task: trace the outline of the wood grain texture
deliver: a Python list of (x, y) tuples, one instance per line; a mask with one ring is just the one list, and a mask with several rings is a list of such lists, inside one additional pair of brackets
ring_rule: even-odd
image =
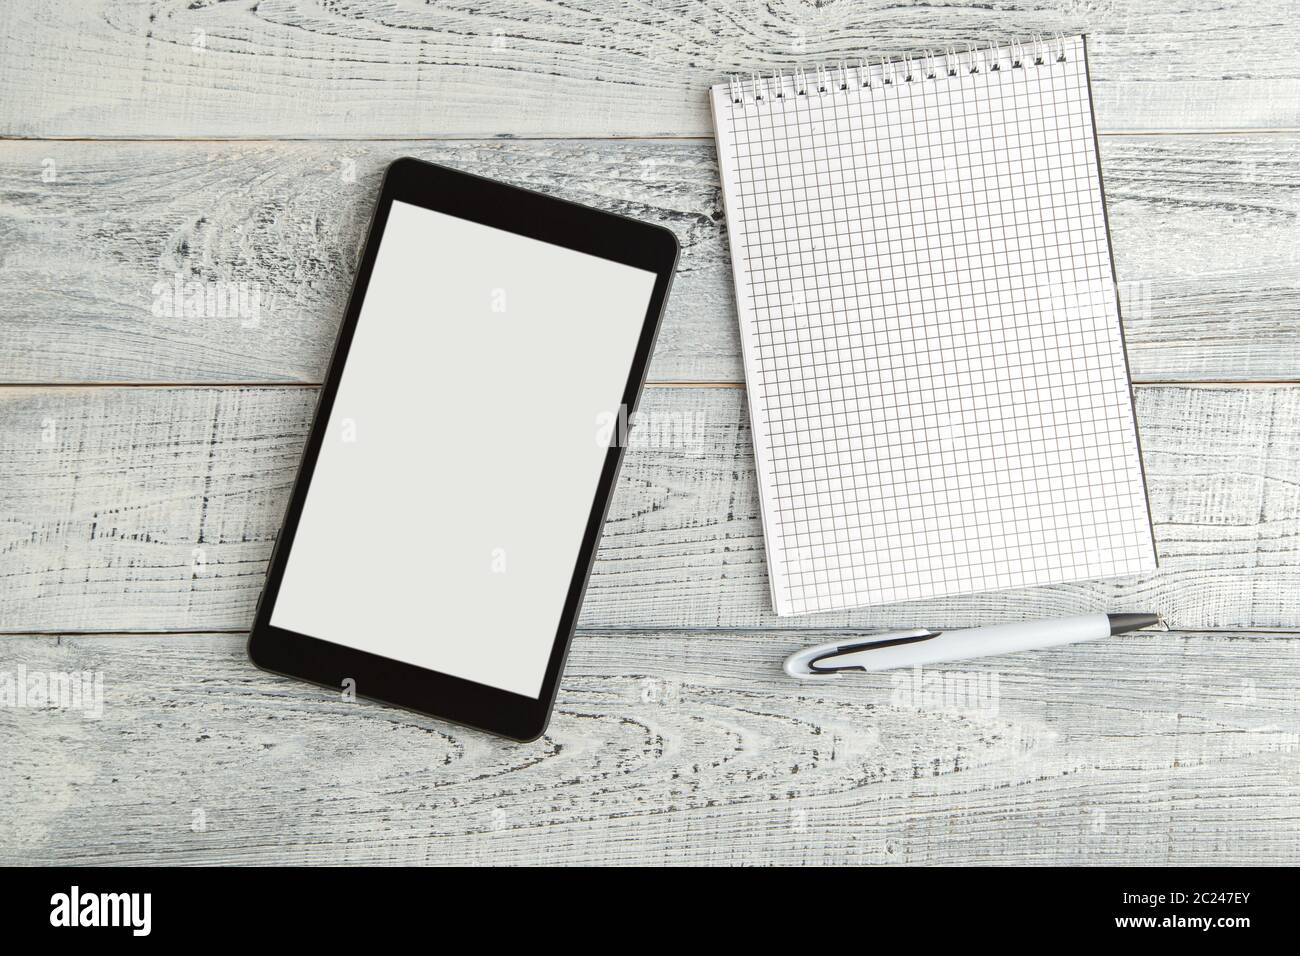
[[(683, 246), (678, 274), (650, 373), (652, 381), (742, 382), (731, 274), (712, 142), (515, 142), (511, 143), (347, 143), (209, 144), (0, 143), (0, 350), (7, 358), (0, 375), (7, 382), (195, 382), (320, 381), (344, 306), (356, 257), (384, 165), (400, 155), (415, 155), (664, 225), (675, 232)], [(1131, 362), (1136, 380), (1296, 379), (1300, 365), (1300, 135), (1247, 137), (1125, 137), (1105, 139), (1102, 151)], [(245, 289), (256, 296), (256, 316), (218, 309), (187, 316), (165, 306), (177, 277), (206, 289)]]
[[(0, 390), (0, 512), (4, 537), (0, 541), (0, 631), (116, 631), (239, 629), (248, 627), (310, 418), (315, 390), (292, 388), (93, 388)], [(1300, 628), (1300, 386), (1155, 386), (1138, 388), (1136, 401), (1162, 569), (1141, 579), (1083, 583), (801, 617), (797, 626), (830, 628), (923, 623), (938, 626), (1092, 611), (1160, 609), (1179, 628)], [(648, 390), (603, 538), (581, 619), (586, 628), (721, 628), (778, 626), (770, 604), (743, 390), (728, 388), (656, 388)]]
[(0, 671), (38, 679), (55, 672), (99, 672), (104, 683), (102, 718), (60, 709), (0, 708), (0, 734), (24, 746), (0, 748), (0, 863), (949, 863), (1294, 864), (1300, 857), (1300, 640), (1282, 635), (1146, 634), (926, 671), (917, 695), (914, 673), (869, 675), (828, 685), (796, 685), (779, 673), (779, 658), (803, 641), (828, 638), (809, 632), (597, 633), (577, 636), (549, 732), (533, 745), (514, 744), (256, 672), (235, 635), (0, 638)]
[[(541, 741), (519, 746), (263, 674), (250, 667), (238, 633), (112, 634), (246, 629), (316, 400), (312, 387), (242, 387), (0, 388), (0, 632), (0, 749), (0, 863), (1300, 863), (1300, 636), (1300, 531), (1300, 386), (1143, 386), (1136, 391), (1162, 570), (1144, 579), (1008, 592), (781, 621), (771, 615), (742, 389), (651, 388), (620, 482), (552, 725)], [(660, 382), (740, 382), (734, 304), (712, 141), (519, 140), (514, 137), (711, 136), (704, 88), (728, 72), (1041, 33), (1087, 31), (1102, 132), (1247, 130), (1249, 135), (1102, 136), (1102, 155), (1133, 370), (1140, 381), (1295, 380), (1300, 369), (1300, 59), (1282, 54), (1300, 40), (1293, 0), (1222, 5), (1196, 0), (1084, 0), (945, 5), (879, 0), (487, 0), (483, 2), (8, 0), (0, 5), (0, 137), (88, 137), (100, 142), (0, 140), (0, 383), (312, 383), (322, 376), (382, 167), (398, 155), (415, 155), (670, 226), (684, 245), (679, 274), (650, 377)], [(934, 670), (944, 694), (914, 697), (909, 674), (796, 686), (777, 670), (792, 648), (874, 626), (921, 622), (946, 627), (1018, 617), (1153, 606), (1195, 633), (1148, 634)], [(88, 670), (104, 676), (104, 716), (11, 706), (2, 695), (20, 667), (27, 676)], [(259, 316), (160, 314), (156, 307), (174, 279), (255, 294)], [(955, 684), (981, 696), (954, 702)]]
[(1300, 125), (1300, 63), (1284, 52), (1295, 48), (1300, 36), (1291, 0), (1225, 4), (1191, 0), (1089, 0), (1045, 6), (1025, 0), (968, 5), (852, 0), (675, 0), (660, 2), (505, 0), (367, 4), (353, 0), (267, 0), (241, 3), (180, 0), (88, 0), (65, 4), (10, 0), (0, 7), (1, 135), (32, 137), (330, 137), (488, 135), (703, 135), (710, 131), (704, 90), (730, 72), (838, 62), (843, 57), (895, 55), (1000, 38), (1089, 31), (1099, 120), (1105, 130), (1187, 130), (1293, 127)]

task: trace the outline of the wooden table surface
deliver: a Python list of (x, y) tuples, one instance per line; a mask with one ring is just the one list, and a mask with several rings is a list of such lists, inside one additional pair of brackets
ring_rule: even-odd
[[(102, 718), (64, 709), (0, 706), (0, 862), (1294, 863), (1300, 860), (1300, 66), (1294, 1), (1060, 0), (989, 5), (789, 0), (487, 0), (438, 2), (6, 0), (0, 11), (0, 673), (95, 672), (105, 682)], [(727, 73), (1058, 32), (1088, 32), (1111, 220), (1161, 569), (1150, 576), (778, 620), (770, 610), (723, 217), (704, 90)], [(647, 390), (643, 431), (624, 467), (549, 733), (521, 746), (260, 674), (245, 660), (243, 644), (383, 165), (402, 154), (427, 158), (670, 226), (683, 254)], [(794, 647), (853, 630), (922, 623), (936, 628), (1082, 611), (1163, 609), (1174, 631), (970, 663), (940, 674), (983, 690), (976, 703), (920, 694), (888, 675), (808, 687), (783, 679), (778, 662)], [(259, 297), (259, 316), (170, 315), (157, 302), (175, 280), (243, 284)]]

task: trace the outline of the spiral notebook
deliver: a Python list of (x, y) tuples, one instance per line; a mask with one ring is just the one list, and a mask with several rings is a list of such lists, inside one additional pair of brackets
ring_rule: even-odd
[(782, 615), (1138, 573), (1157, 566), (1108, 234), (1083, 37), (882, 62), (732, 79), (710, 91), (730, 241), (773, 604)]

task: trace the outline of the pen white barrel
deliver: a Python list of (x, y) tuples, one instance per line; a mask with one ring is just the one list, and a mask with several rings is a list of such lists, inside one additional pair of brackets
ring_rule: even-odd
[(1109, 615), (1101, 613), (1046, 621), (1016, 623), (950, 631), (926, 640), (848, 653), (836, 658), (838, 666), (857, 665), (870, 672), (956, 661), (1034, 649), (1040, 649), (1106, 637), (1112, 633)]

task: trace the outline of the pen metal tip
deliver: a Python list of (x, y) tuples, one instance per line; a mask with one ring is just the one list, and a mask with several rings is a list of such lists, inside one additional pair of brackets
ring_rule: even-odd
[(1108, 614), (1111, 636), (1131, 631), (1163, 624), (1163, 620), (1159, 614), (1147, 613), (1123, 613), (1119, 614)]

